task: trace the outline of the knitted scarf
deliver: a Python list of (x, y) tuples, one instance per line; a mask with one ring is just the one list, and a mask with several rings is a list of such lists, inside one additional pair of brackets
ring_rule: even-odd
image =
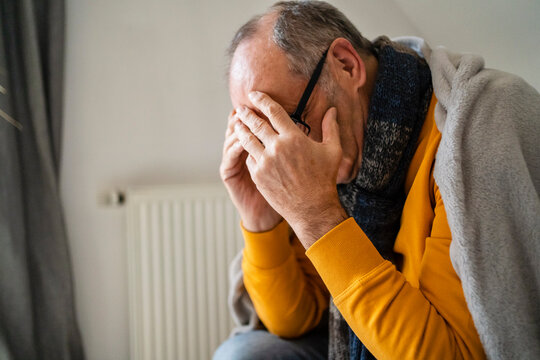
[[(405, 200), (404, 182), (409, 165), (417, 146), (418, 137), (427, 113), (432, 93), (431, 74), (426, 62), (413, 51), (405, 46), (392, 42), (386, 37), (379, 37), (374, 43), (378, 60), (378, 72), (370, 103), (361, 164), (357, 178), (350, 183), (338, 186), (338, 191), (342, 204), (350, 216), (352, 216), (383, 257), (395, 263), (399, 260), (393, 250), (394, 244), (400, 225), (400, 219)], [(375, 358), (356, 336), (347, 324), (331, 300), (329, 315), (329, 359), (337, 359), (366, 360)]]

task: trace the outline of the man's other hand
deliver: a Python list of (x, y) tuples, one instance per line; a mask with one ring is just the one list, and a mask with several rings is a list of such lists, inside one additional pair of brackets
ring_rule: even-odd
[(273, 209), (259, 192), (252, 180), (246, 165), (246, 159), (248, 155), (240, 143), (234, 129), (235, 122), (239, 121), (234, 110), (229, 115), (228, 122), (223, 149), (222, 161), (220, 167), (220, 176), (228, 191), (232, 201), (239, 212), (244, 228), (252, 232), (261, 232), (269, 230), (276, 226), (283, 218)]

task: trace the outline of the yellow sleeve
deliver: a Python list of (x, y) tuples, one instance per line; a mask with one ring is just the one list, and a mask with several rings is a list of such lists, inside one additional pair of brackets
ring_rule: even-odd
[(301, 336), (316, 326), (319, 322), (328, 305), (329, 295), (323, 282), (310, 261), (305, 254), (305, 250), (296, 237), (290, 235), (288, 224), (284, 220), (275, 228), (265, 233), (252, 233), (242, 228), (245, 242), (242, 266), (244, 274), (244, 283), (260, 319), (270, 332), (279, 336), (290, 338)]
[(353, 218), (348, 219), (329, 232), (308, 249), (307, 253), (333, 296), (335, 304), (355, 333), (377, 359), (473, 359), (485, 358), (484, 352), (465, 301), (460, 281), (451, 264), (449, 253), (451, 238), (442, 201), (437, 188), (435, 214), (431, 235), (427, 240), (418, 289), (412, 286), (392, 263), (383, 259)]

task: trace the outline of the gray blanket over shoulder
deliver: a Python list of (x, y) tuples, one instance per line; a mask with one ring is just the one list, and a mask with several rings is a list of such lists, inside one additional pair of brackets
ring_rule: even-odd
[(461, 280), (468, 306), (486, 352), (490, 358), (503, 359), (515, 358), (528, 359), (540, 359), (540, 202), (538, 193), (540, 186), (540, 94), (518, 77), (498, 71), (484, 68), (483, 58), (472, 55), (454, 55), (441, 48), (425, 55), (432, 71), (434, 90), (439, 102), (436, 108), (435, 120), (442, 136), (435, 163), (434, 177), (440, 189), (452, 234), (450, 254), (453, 265)]
[[(536, 359), (540, 357), (540, 197), (540, 94), (519, 77), (499, 71), (485, 68), (483, 59), (479, 56), (454, 54), (443, 48), (432, 50), (420, 38), (406, 37), (395, 39), (424, 55), (431, 69), (434, 89), (438, 102), (435, 112), (435, 119), (442, 136), (435, 163), (434, 176), (442, 194), (452, 235), (450, 254), (453, 265), (461, 280), (468, 306), (488, 357), (492, 359)], [(237, 256), (231, 265), (231, 289), (229, 303), (239, 331), (251, 330), (258, 323), (255, 312), (243, 285), (240, 262), (242, 256)]]

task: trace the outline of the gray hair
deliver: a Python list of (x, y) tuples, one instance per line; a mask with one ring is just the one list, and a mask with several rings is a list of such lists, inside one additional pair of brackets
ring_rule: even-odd
[(276, 20), (273, 29), (272, 39), (275, 44), (284, 51), (289, 61), (289, 68), (291, 72), (305, 78), (309, 78), (321, 56), (335, 39), (341, 37), (348, 40), (362, 57), (371, 56), (374, 52), (372, 43), (361, 34), (345, 15), (332, 5), (322, 1), (307, 1), (280, 1), (271, 6), (266, 13), (254, 16), (237, 31), (227, 51), (229, 63), (227, 73), (230, 67), (230, 62), (237, 48), (243, 41), (251, 38), (257, 33), (261, 19), (268, 15), (275, 14)]

